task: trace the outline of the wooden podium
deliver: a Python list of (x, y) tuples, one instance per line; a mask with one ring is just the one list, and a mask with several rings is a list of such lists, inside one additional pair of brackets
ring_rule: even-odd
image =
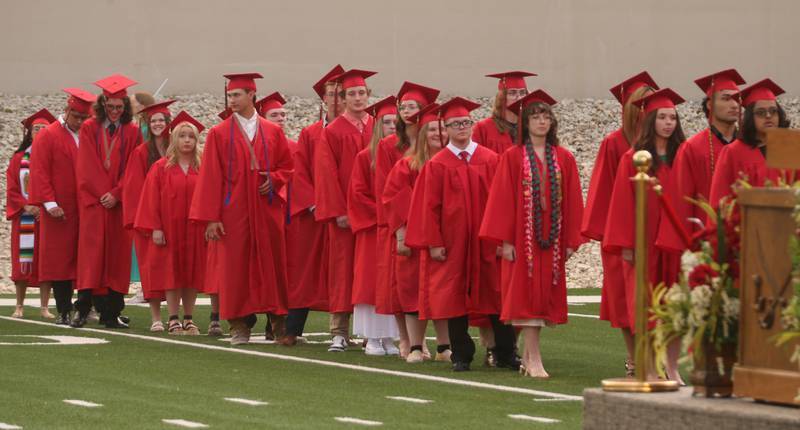
[[(782, 330), (781, 319), (782, 308), (794, 294), (790, 276), (791, 262), (788, 250), (789, 237), (797, 228), (791, 214), (798, 200), (791, 189), (765, 188), (751, 188), (739, 192), (738, 202), (742, 212), (740, 270), (740, 289), (741, 311), (739, 341), (739, 361), (733, 369), (734, 395), (741, 397), (749, 397), (758, 400), (800, 406), (800, 401), (795, 400), (800, 394), (800, 369), (797, 363), (789, 362), (798, 340), (781, 347), (775, 346), (773, 337)], [(800, 168), (800, 130), (779, 129), (768, 133), (768, 165), (775, 168), (792, 169)]]

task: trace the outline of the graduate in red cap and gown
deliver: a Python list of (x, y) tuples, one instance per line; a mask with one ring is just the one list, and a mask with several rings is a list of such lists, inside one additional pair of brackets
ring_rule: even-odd
[(537, 378), (549, 377), (543, 366), (539, 346), (541, 327), (567, 323), (566, 262), (585, 240), (579, 231), (583, 210), (582, 194), (577, 165), (573, 154), (559, 145), (558, 124), (552, 109), (557, 102), (543, 90), (536, 90), (509, 106), (518, 116), (517, 146), (503, 152), (493, 181), (479, 235), (502, 245), (503, 265), (501, 320), (521, 328), (525, 344), (524, 359), (525, 375)]
[(518, 117), (516, 113), (507, 108), (528, 94), (528, 89), (525, 81), (526, 77), (538, 76), (534, 73), (522, 71), (510, 71), (508, 72), (486, 75), (486, 77), (495, 78), (499, 80), (491, 116), (480, 121), (475, 126), (473, 132), (473, 140), (478, 143), (494, 151), (500, 156), (507, 149), (513, 146), (516, 139)]
[(739, 181), (743, 181), (751, 186), (759, 187), (771, 183), (774, 187), (781, 181), (792, 183), (798, 178), (797, 171), (787, 171), (766, 167), (766, 157), (765, 132), (771, 128), (788, 128), (790, 124), (783, 109), (778, 102), (777, 96), (783, 94), (784, 90), (770, 79), (764, 79), (743, 90), (737, 95), (741, 100), (744, 112), (738, 137), (735, 141), (724, 147), (720, 153), (711, 184), (710, 199), (711, 206), (718, 207), (721, 198), (731, 195), (740, 185)]
[(91, 114), (91, 109), (96, 97), (87, 91), (77, 88), (67, 88), (63, 90), (69, 95), (63, 115), (39, 133), (30, 159), (31, 163), (30, 201), (44, 209), (44, 213), (39, 217), (38, 279), (40, 284), (49, 283), (52, 287), (58, 313), (56, 323), (62, 325), (68, 325), (71, 321), (73, 286), (76, 276), (79, 222), (75, 167), (79, 144), (79, 133), (81, 125)]
[(131, 122), (133, 115), (127, 88), (137, 83), (117, 73), (94, 83), (103, 90), (94, 107), (94, 117), (84, 122), (81, 128), (76, 171), (80, 216), (77, 286), (80, 291), (77, 306), (78, 314), (72, 321), (73, 327), (80, 327), (85, 324), (92, 300), (100, 315), (100, 320), (109, 328), (128, 328), (127, 322), (119, 317), (124, 305), (124, 295), (129, 292), (131, 253), (119, 251), (131, 249), (131, 235), (124, 227), (122, 203), (124, 173), (133, 152), (141, 141), (141, 135), (137, 126)]
[(346, 349), (349, 329), (349, 320), (353, 309), (352, 294), (355, 239), (347, 214), (347, 193), (356, 155), (369, 145), (373, 127), (373, 119), (366, 111), (370, 92), (365, 80), (376, 72), (353, 69), (331, 79), (337, 83), (336, 97), (344, 100), (344, 112), (323, 130), (321, 141), (314, 154), (315, 172), (315, 216), (317, 221), (328, 221), (328, 292), (331, 334), (333, 341), (329, 352), (341, 352)]
[(219, 290), (220, 317), (229, 321), (233, 345), (249, 344), (251, 327), (256, 323), (255, 313), (268, 313), (276, 321), (287, 312), (287, 288), (285, 230), (285, 204), (281, 191), (291, 178), (293, 167), (291, 153), (285, 136), (280, 127), (259, 116), (255, 108), (256, 79), (262, 76), (256, 73), (227, 74), (227, 98), (232, 115), (209, 131), (204, 148), (202, 165), (188, 218), (206, 225), (205, 236), (209, 242), (206, 274), (212, 290)]
[[(608, 211), (620, 159), (633, 145), (641, 118), (641, 109), (633, 103), (659, 88), (648, 72), (644, 71), (612, 87), (610, 91), (622, 106), (622, 126), (605, 137), (599, 147), (592, 172), (581, 228), (582, 233), (586, 238), (603, 242), (606, 225), (609, 220)], [(630, 320), (627, 313), (624, 276), (621, 255), (604, 251), (601, 245), (601, 257), (603, 268), (603, 281), (601, 293), (600, 319), (611, 323), (611, 327), (621, 329), (625, 343), (627, 352), (625, 363), (626, 375), (634, 376), (634, 353), (635, 347), (629, 325)]]
[[(206, 261), (206, 244), (203, 225), (189, 221), (189, 211), (197, 181), (200, 165), (199, 139), (204, 126), (186, 112), (182, 110), (169, 125), (169, 144), (164, 157), (155, 162), (149, 170), (142, 190), (134, 225), (137, 232), (151, 243), (141, 273), (152, 283), (159, 286), (166, 297), (169, 315), (167, 331), (172, 335), (199, 335), (199, 329), (193, 321), (193, 312), (197, 294), (204, 291), (204, 281)], [(179, 320), (179, 307), (182, 303), (184, 312), (183, 319)], [(150, 120), (150, 130), (157, 132), (153, 127), (154, 123)]]
[(164, 293), (161, 285), (150, 280), (145, 265), (148, 260), (147, 252), (150, 247), (150, 239), (140, 232), (134, 229), (134, 223), (146, 176), (153, 164), (164, 156), (169, 145), (169, 129), (171, 118), (169, 107), (176, 100), (168, 100), (147, 106), (140, 111), (141, 117), (147, 124), (147, 130), (142, 143), (133, 152), (125, 172), (122, 197), (124, 224), (126, 228), (132, 231), (140, 277), (143, 297), (149, 304), (151, 316), (150, 332), (164, 332), (164, 326), (161, 320), (161, 302), (164, 298)]
[[(684, 99), (670, 89), (666, 88), (657, 91), (635, 102), (641, 108), (643, 117), (640, 127), (640, 135), (633, 147), (624, 154), (619, 165), (609, 208), (603, 243), (603, 250), (621, 255), (625, 282), (625, 298), (631, 331), (635, 325), (635, 293), (636, 289), (634, 255), (636, 221), (635, 184), (630, 180), (638, 173), (632, 161), (635, 151), (646, 150), (652, 155), (652, 163), (649, 175), (656, 178), (663, 188), (663, 192), (674, 208), (678, 201), (677, 183), (673, 166), (674, 158), (681, 144), (685, 139), (676, 108)], [(671, 223), (657, 195), (650, 186), (647, 199), (647, 257), (649, 280), (653, 286), (663, 283), (669, 287), (678, 281), (682, 243), (677, 230)], [(668, 345), (666, 368), (668, 378), (682, 383), (677, 364), (680, 351), (680, 339)]]
[[(57, 120), (47, 109), (42, 109), (22, 121), (24, 136), (22, 142), (11, 158), (6, 173), (6, 218), (12, 221), (11, 236), (11, 251), (12, 267), (11, 280), (15, 282), (17, 303), (12, 317), (23, 318), (23, 305), (27, 287), (39, 287), (38, 276), (38, 255), (41, 209), (31, 197), (30, 189), (31, 175), (31, 156), (34, 140), (41, 131)], [(49, 284), (44, 284), (40, 290), (41, 316), (50, 319), (55, 318), (48, 310), (50, 290)]]
[(699, 206), (688, 201), (684, 197), (707, 202), (710, 196), (711, 183), (721, 150), (735, 139), (740, 112), (740, 106), (738, 96), (739, 86), (746, 82), (735, 69), (728, 69), (695, 80), (696, 85), (704, 92), (703, 110), (707, 117), (709, 126), (690, 138), (680, 147), (674, 163), (679, 195), (682, 197), (676, 210), (684, 224), (686, 231), (691, 233), (702, 229), (702, 225), (707, 225), (707, 216)]
[(428, 299), (426, 314), (430, 319), (447, 319), (452, 353), (453, 371), (468, 371), (475, 352), (475, 345), (468, 331), (470, 314), (489, 315), (495, 334), (497, 366), (519, 369), (519, 361), (515, 353), (515, 334), (513, 328), (499, 322), (500, 300), (498, 249), (496, 244), (478, 239), (478, 234), (489, 191), (499, 158), (496, 153), (471, 140), (473, 122), (469, 113), (480, 105), (456, 96), (438, 108), (450, 142), (423, 167), (413, 193), (409, 217), (420, 221), (408, 225), (405, 240), (406, 246), (422, 249), (421, 288)]
[(320, 222), (315, 219), (315, 175), (314, 156), (322, 137), (323, 130), (334, 120), (341, 110), (341, 104), (336, 94), (336, 84), (331, 79), (345, 72), (341, 65), (336, 65), (312, 86), (320, 101), (320, 119), (301, 130), (293, 155), (295, 170), (291, 183), (289, 208), (291, 217), (287, 229), (287, 268), (289, 283), (288, 299), (289, 309), (285, 324), (286, 336), (278, 341), (285, 346), (294, 346), (302, 335), (309, 311), (328, 311), (328, 252), (327, 243), (328, 227), (327, 222)]

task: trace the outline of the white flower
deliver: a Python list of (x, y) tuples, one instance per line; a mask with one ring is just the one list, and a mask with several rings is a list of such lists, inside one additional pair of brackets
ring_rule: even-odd
[(722, 313), (724, 318), (729, 321), (738, 320), (740, 311), (740, 303), (739, 299), (734, 297), (730, 297), (723, 291), (721, 295), (722, 299)]
[(693, 289), (690, 294), (691, 305), (688, 322), (691, 327), (697, 327), (705, 321), (709, 311), (712, 292), (708, 285), (700, 285)]
[(686, 301), (687, 297), (683, 290), (680, 286), (676, 285), (667, 291), (664, 297), (665, 301), (668, 303), (680, 304)]
[(687, 250), (682, 254), (681, 259), (681, 265), (684, 275), (688, 278), (694, 268), (700, 264), (700, 260), (697, 254), (693, 252)]

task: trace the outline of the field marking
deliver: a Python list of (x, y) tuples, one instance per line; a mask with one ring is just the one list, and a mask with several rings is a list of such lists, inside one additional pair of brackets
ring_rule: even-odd
[(595, 304), (601, 302), (601, 295), (575, 295), (571, 296), (567, 295), (568, 304)]
[(162, 419), (162, 422), (169, 424), (186, 428), (208, 428), (209, 426), (205, 424), (197, 422), (190, 421), (182, 419)]
[(116, 331), (87, 328), (76, 329), (47, 322), (12, 318), (10, 317), (0, 316), (1, 319), (13, 322), (25, 323), (46, 326), (46, 327), (89, 332), (98, 334), (118, 336), (169, 344), (181, 345), (189, 347), (270, 358), (301, 363), (307, 363), (377, 374), (388, 375), (476, 388), (488, 389), (505, 392), (522, 394), (548, 398), (557, 398), (567, 400), (582, 400), (582, 396), (564, 394), (538, 390), (473, 381), (450, 378), (404, 371), (400, 371), (308, 358), (271, 353), (247, 349), (195, 343), (167, 338), (149, 336)]
[(599, 315), (581, 314), (573, 313), (569, 313), (566, 315), (570, 316), (588, 318), (594, 319), (598, 319), (600, 318)]
[(10, 424), (0, 422), (0, 430), (19, 430), (23, 429), (22, 427)]
[(339, 422), (346, 423), (362, 425), (367, 426), (380, 426), (384, 423), (377, 421), (365, 420), (356, 418), (348, 417), (335, 417), (334, 419)]
[(226, 397), (224, 400), (235, 403), (246, 404), (244, 405), (255, 406), (262, 406), (267, 405), (270, 403), (257, 400), (253, 400), (241, 398), (233, 398)]
[(59, 336), (37, 335), (0, 335), (3, 337), (20, 337), (41, 338), (51, 340), (54, 342), (31, 342), (27, 343), (21, 342), (0, 342), (0, 346), (26, 346), (30, 345), (34, 346), (63, 345), (81, 345), (102, 344), (109, 343), (107, 340), (99, 338), (95, 338), (72, 336)]
[(571, 399), (547, 398), (534, 398), (533, 401), (540, 402), (550, 402), (569, 401), (575, 401)]
[(426, 404), (434, 402), (431, 400), (422, 399), (409, 397), (399, 396), (386, 396), (387, 399), (402, 401), (419, 404)]
[(545, 423), (549, 424), (562, 422), (560, 420), (556, 419), (542, 417), (538, 417), (520, 414), (509, 414), (508, 417), (514, 419), (519, 420), (536, 422), (541, 423)]
[(88, 401), (73, 399), (64, 399), (63, 402), (69, 404), (77, 406), (85, 407), (90, 408), (102, 407), (104, 405)]

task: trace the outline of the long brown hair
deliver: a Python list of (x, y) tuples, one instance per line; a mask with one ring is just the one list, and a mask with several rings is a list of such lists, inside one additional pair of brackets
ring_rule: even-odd
[[(106, 120), (105, 104), (107, 99), (104, 93), (98, 96), (93, 108), (96, 121), (101, 124)], [(129, 98), (127, 97), (122, 98), (124, 106), (123, 113), (120, 118), (120, 124), (127, 124), (131, 122), (133, 118), (132, 106)]]
[[(634, 146), (634, 150), (647, 150), (652, 155), (652, 172), (657, 171), (662, 162), (656, 150), (656, 142), (657, 136), (655, 126), (658, 110), (654, 110), (645, 116), (641, 123), (640, 135)], [(668, 166), (672, 166), (673, 161), (681, 143), (685, 141), (685, 136), (680, 121), (680, 117), (676, 111), (676, 127), (672, 134), (667, 141), (667, 153), (666, 162)]]
[(509, 133), (511, 126), (505, 118), (504, 113), (507, 109), (506, 105), (507, 103), (507, 89), (499, 89), (494, 99), (492, 114), (492, 118), (494, 123), (497, 128), (498, 132), (502, 134)]
[[(410, 168), (413, 170), (420, 170), (427, 161), (432, 157), (428, 141), (427, 134), (429, 130), (429, 125), (434, 122), (428, 122), (420, 128), (416, 141), (407, 152), (407, 154), (410, 158)], [(445, 142), (440, 142), (442, 149), (446, 146)], [(442, 127), (441, 121), (438, 126)]]
[(632, 103), (655, 91), (654, 88), (647, 86), (642, 86), (634, 91), (629, 97), (623, 107), (622, 116), (622, 131), (627, 141), (631, 145), (637, 141), (639, 130), (640, 120), (641, 122), (640, 108), (634, 105)]
[[(412, 143), (408, 137), (406, 131), (407, 128), (417, 124), (406, 124), (403, 119), (399, 112), (399, 106), (401, 102), (398, 99), (398, 112), (396, 124), (396, 134), (398, 138), (396, 145), (396, 149), (400, 151), (404, 151), (410, 149), (412, 145)], [(420, 110), (424, 108), (419, 102), (412, 100), (417, 106)]]
[[(161, 156), (156, 145), (156, 137), (153, 133), (149, 123), (151, 115), (142, 114), (142, 119), (147, 122), (147, 137), (145, 143), (147, 145), (148, 155), (147, 166), (148, 170), (152, 165), (161, 158)], [(166, 141), (168, 148), (170, 144), (170, 134), (169, 129), (171, 121), (171, 115), (162, 113), (165, 117), (166, 128), (162, 133)]]
[(540, 102), (535, 102), (530, 104), (523, 109), (522, 114), (518, 121), (521, 121), (523, 134), (522, 135), (522, 142), (529, 137), (529, 118), (533, 115), (543, 113), (548, 114), (551, 120), (550, 128), (545, 139), (547, 143), (553, 146), (559, 146), (558, 131), (558, 122), (554, 114), (550, 105)]
[(168, 167), (173, 166), (178, 164), (178, 151), (177, 149), (180, 132), (182, 128), (187, 127), (191, 129), (196, 141), (195, 145), (194, 156), (192, 159), (191, 167), (192, 167), (199, 171), (201, 161), (200, 138), (200, 134), (195, 125), (189, 122), (182, 122), (175, 127), (170, 135), (170, 142), (165, 154), (165, 158), (167, 159), (166, 166)]

